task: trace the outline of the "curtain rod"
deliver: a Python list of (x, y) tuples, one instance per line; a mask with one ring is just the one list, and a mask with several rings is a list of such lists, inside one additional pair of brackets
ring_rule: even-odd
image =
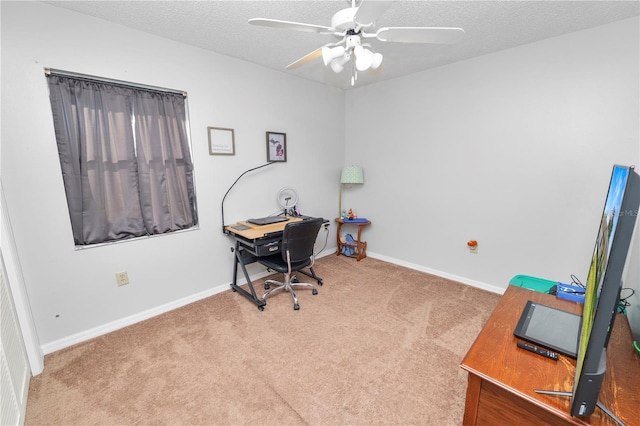
[(89, 81), (107, 83), (129, 87), (133, 87), (142, 89), (164, 93), (180, 94), (187, 98), (187, 92), (183, 91), (153, 86), (113, 79), (88, 75), (74, 72), (49, 68), (45, 67), (44, 70), (46, 76), (53, 75), (75, 78)]

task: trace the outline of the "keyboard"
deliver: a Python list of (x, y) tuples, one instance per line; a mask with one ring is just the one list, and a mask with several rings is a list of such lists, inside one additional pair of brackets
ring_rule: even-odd
[(289, 219), (285, 217), (279, 216), (270, 216), (268, 217), (258, 218), (252, 219), (248, 219), (247, 222), (252, 224), (259, 225), (259, 226), (277, 223), (288, 221)]

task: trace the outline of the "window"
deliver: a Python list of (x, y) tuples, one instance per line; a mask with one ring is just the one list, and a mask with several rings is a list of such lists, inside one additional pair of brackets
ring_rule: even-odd
[(141, 236), (163, 234), (196, 226), (197, 219), (193, 172), (187, 130), (185, 98), (182, 93), (164, 91), (74, 75), (58, 74), (51, 70), (47, 77), (59, 156), (75, 244), (81, 246), (122, 240)]

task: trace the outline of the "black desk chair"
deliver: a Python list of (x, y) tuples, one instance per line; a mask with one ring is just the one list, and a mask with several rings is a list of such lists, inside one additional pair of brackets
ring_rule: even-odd
[(263, 295), (263, 299), (277, 291), (285, 289), (292, 295), (294, 302), (294, 310), (300, 310), (298, 299), (292, 287), (309, 287), (313, 289), (312, 294), (317, 295), (317, 288), (314, 284), (298, 282), (297, 278), (290, 273), (312, 266), (314, 262), (314, 246), (318, 233), (323, 222), (323, 218), (314, 218), (287, 224), (283, 232), (281, 252), (267, 257), (257, 257), (257, 261), (268, 268), (284, 274), (284, 281), (266, 280), (264, 286), (266, 291)]

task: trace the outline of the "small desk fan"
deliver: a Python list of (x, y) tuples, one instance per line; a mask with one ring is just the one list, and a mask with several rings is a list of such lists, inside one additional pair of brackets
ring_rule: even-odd
[(293, 189), (288, 187), (284, 187), (278, 192), (277, 199), (278, 203), (283, 210), (285, 214), (293, 216), (297, 216), (296, 207), (298, 200), (298, 195)]

